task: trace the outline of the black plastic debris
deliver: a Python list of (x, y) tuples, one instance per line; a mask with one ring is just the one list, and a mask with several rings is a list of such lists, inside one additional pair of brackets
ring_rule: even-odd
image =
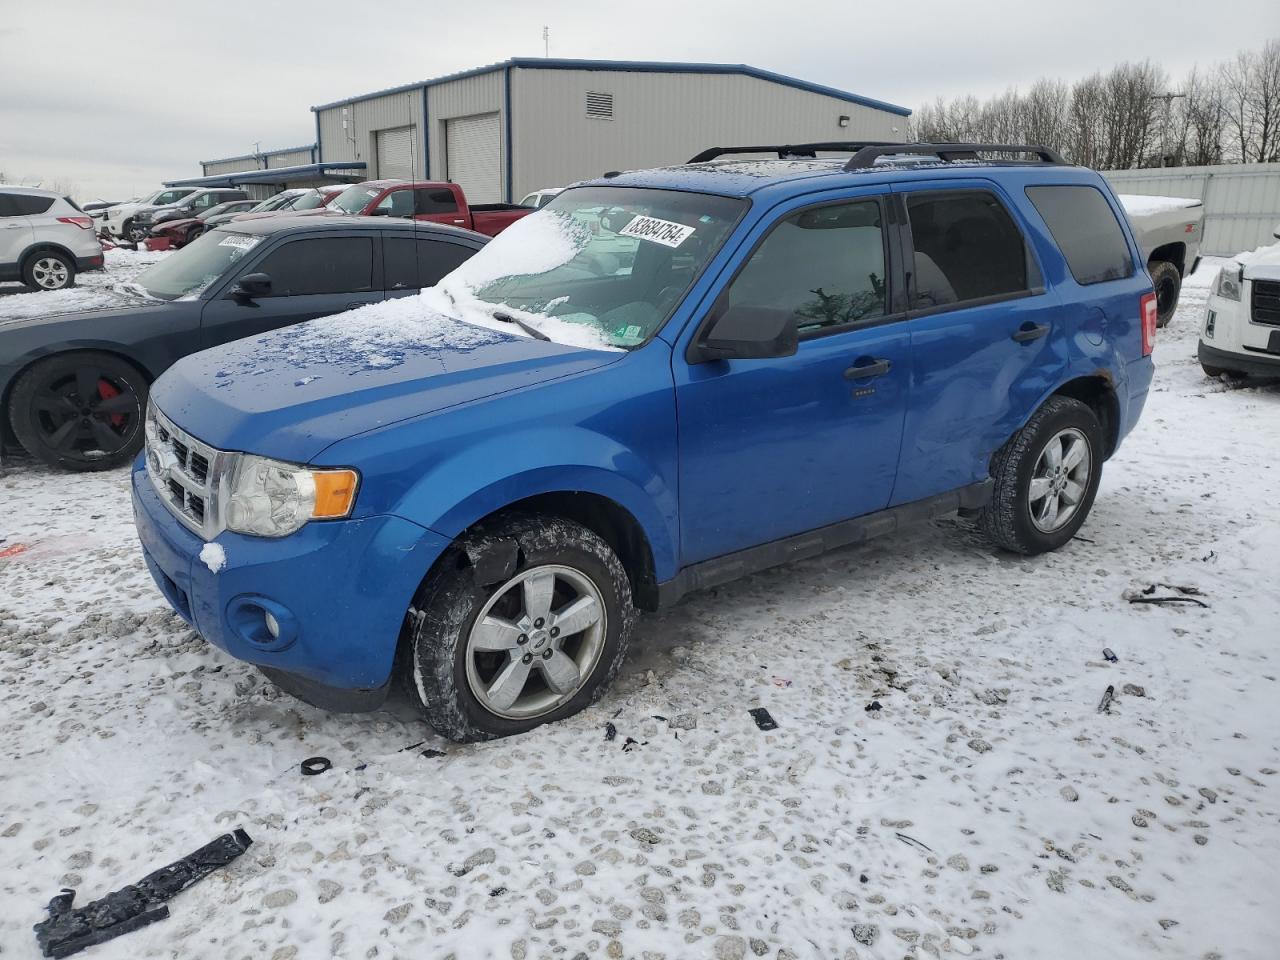
[(878, 712), (882, 710), (882, 706), (878, 700), (874, 700), (864, 707), (864, 711), (870, 713)]
[(300, 769), (303, 776), (315, 776), (327, 771), (333, 766), (331, 762), (328, 758), (316, 756), (316, 757), (308, 758), (301, 762)]
[(1105, 660), (1109, 662), (1114, 663), (1118, 661), (1117, 655), (1109, 648), (1103, 648), (1102, 654)]
[(748, 711), (759, 729), (763, 731), (770, 731), (778, 728), (778, 725), (767, 709), (763, 707), (752, 708)]
[(617, 734), (617, 727), (611, 722), (606, 722), (605, 726), (604, 739), (606, 741), (610, 741), (614, 740)]
[[(1157, 583), (1144, 588), (1141, 593), (1128, 596), (1128, 601), (1132, 604), (1151, 604), (1155, 605), (1168, 604), (1189, 603), (1207, 609), (1210, 605), (1197, 598), (1204, 595), (1202, 591), (1195, 587)], [(1158, 596), (1154, 595), (1159, 587), (1175, 592), (1172, 594)]]
[(427, 742), (423, 740), (410, 745), (406, 746), (402, 748), (396, 752), (406, 752), (417, 748), (421, 746)]
[(1097, 713), (1109, 713), (1111, 704), (1115, 697), (1115, 689), (1113, 685), (1108, 685), (1102, 697), (1097, 709)]
[(58, 958), (70, 956), (88, 947), (105, 942), (170, 916), (166, 901), (219, 868), (231, 863), (247, 850), (253, 841), (242, 828), (221, 836), (190, 854), (148, 875), (136, 884), (127, 886), (79, 908), (73, 908), (75, 890), (65, 889), (48, 903), (49, 918), (34, 925), (37, 942), (44, 957)]
[(628, 736), (625, 740), (622, 748), (624, 752), (630, 752), (633, 747), (647, 745), (648, 741), (640, 742), (631, 737)]
[(433, 749), (428, 749), (423, 751), (422, 751), (420, 755), (425, 758), (437, 758), (446, 756), (446, 752), (444, 751)]
[(932, 849), (922, 842), (910, 836), (900, 832), (895, 832), (896, 838), (905, 843), (927, 851), (933, 853)]

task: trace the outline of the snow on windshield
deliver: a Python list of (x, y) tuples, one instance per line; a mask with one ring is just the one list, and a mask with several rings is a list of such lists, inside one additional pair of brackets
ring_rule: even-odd
[(155, 302), (134, 282), (140, 273), (152, 264), (171, 256), (171, 252), (133, 251), (122, 248), (105, 250), (105, 270), (77, 274), (76, 285), (56, 291), (27, 292), (28, 287), (0, 284), (0, 325), (12, 321), (54, 316), (85, 310), (105, 309), (138, 305), (145, 302)]

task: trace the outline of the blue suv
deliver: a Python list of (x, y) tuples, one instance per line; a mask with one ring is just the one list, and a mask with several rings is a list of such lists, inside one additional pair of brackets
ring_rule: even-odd
[(301, 698), (328, 709), (375, 709), (399, 675), (438, 732), (461, 741), (509, 735), (577, 712), (600, 696), (621, 665), (639, 610), (655, 610), (692, 591), (950, 512), (969, 514), (999, 547), (1032, 555), (1064, 545), (1088, 517), (1104, 463), (1139, 418), (1151, 380), (1157, 302), (1120, 205), (1102, 178), (1040, 147), (962, 144), (811, 144), (708, 150), (684, 166), (612, 175), (568, 189), (421, 295), (209, 349), (181, 360), (155, 382), (132, 486), (138, 531), (152, 575), (174, 608), (203, 636)]

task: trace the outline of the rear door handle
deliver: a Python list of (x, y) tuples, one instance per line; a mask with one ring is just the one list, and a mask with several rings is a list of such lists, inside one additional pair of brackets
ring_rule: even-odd
[(882, 358), (860, 357), (854, 364), (845, 370), (843, 375), (845, 380), (863, 379), (878, 376), (886, 373), (891, 369), (892, 365), (890, 360)]
[(1022, 325), (1016, 332), (1012, 334), (1012, 339), (1021, 343), (1027, 343), (1038, 339), (1048, 334), (1051, 327), (1047, 324), (1034, 324), (1029, 322)]

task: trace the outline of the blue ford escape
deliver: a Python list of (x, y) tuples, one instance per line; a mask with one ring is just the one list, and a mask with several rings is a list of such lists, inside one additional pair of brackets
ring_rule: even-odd
[(695, 590), (952, 511), (970, 514), (998, 546), (1031, 555), (1064, 545), (1087, 519), (1104, 465), (1141, 414), (1151, 380), (1156, 298), (1121, 209), (1102, 177), (1037, 146), (812, 144), (708, 150), (684, 166), (613, 175), (566, 190), (422, 295), (214, 348), (181, 360), (155, 383), (132, 487), (139, 534), (151, 572), (170, 603), (201, 635), (305, 700), (330, 709), (376, 709), (395, 676), (404, 676), (433, 727), (459, 741), (507, 735), (573, 714), (600, 696), (621, 665), (637, 617)]

